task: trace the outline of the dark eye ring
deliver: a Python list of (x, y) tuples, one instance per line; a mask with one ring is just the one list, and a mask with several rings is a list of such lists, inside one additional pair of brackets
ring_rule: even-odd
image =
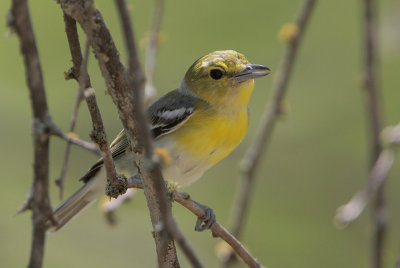
[(223, 72), (219, 69), (212, 69), (210, 72), (210, 77), (215, 80), (218, 80), (222, 78), (223, 76)]

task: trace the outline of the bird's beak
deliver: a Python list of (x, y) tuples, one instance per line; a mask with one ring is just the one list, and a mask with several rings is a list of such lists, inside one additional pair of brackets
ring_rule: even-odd
[(254, 64), (247, 64), (244, 70), (241, 71), (233, 76), (232, 79), (236, 80), (237, 81), (242, 82), (247, 80), (256, 78), (268, 75), (270, 73), (270, 69), (269, 68), (262, 65)]

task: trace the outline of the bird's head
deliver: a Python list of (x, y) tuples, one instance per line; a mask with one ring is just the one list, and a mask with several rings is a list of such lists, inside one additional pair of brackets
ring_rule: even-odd
[[(197, 60), (188, 70), (182, 82), (181, 90), (190, 92), (213, 104), (218, 104), (221, 102), (228, 103), (235, 100), (242, 102), (247, 105), (247, 103), (254, 86), (254, 78), (265, 76), (270, 73), (269, 68), (261, 65), (251, 64), (242, 54), (232, 50), (225, 50), (223, 51), (216, 51), (206, 55)], [(225, 99), (230, 97), (230, 100)]]

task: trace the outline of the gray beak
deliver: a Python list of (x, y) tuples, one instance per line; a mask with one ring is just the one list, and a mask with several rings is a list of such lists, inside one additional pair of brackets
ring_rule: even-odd
[(242, 82), (247, 80), (256, 78), (268, 75), (270, 73), (270, 69), (269, 68), (262, 65), (254, 64), (248, 64), (245, 69), (233, 76), (232, 79)]

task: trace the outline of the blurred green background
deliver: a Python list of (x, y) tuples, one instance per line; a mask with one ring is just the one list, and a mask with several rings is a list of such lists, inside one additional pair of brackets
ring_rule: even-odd
[[(362, 48), (361, 1), (319, 1), (311, 19), (290, 84), (285, 106), (287, 113), (277, 126), (271, 145), (261, 164), (243, 241), (262, 264), (272, 267), (369, 267), (373, 226), (369, 211), (346, 230), (336, 230), (332, 223), (336, 208), (346, 202), (365, 182), (367, 175), (368, 154), (367, 145), (368, 139), (364, 106), (365, 97), (360, 89), (360, 76)], [(258, 1), (206, 0), (202, 1), (167, 1), (162, 29), (166, 38), (159, 50), (156, 74), (156, 85), (162, 94), (177, 87), (185, 72), (195, 59), (214, 50), (234, 49), (243, 53), (251, 62), (265, 65), (271, 68), (272, 74), (256, 81), (256, 88), (250, 104), (252, 117), (249, 133), (240, 146), (226, 159), (206, 173), (200, 181), (185, 189), (195, 200), (213, 207), (221, 224), (227, 225), (235, 192), (239, 181), (238, 162), (253, 139), (261, 114), (271, 94), (271, 85), (286, 45), (278, 42), (277, 35), (282, 24), (293, 21), (302, 1)], [(16, 217), (12, 217), (23, 201), (32, 181), (31, 111), (17, 35), (8, 36), (4, 22), (1, 26), (0, 103), (1, 125), (1, 179), (0, 262), (2, 267), (23, 267), (28, 263), (31, 235), (30, 212)], [(118, 225), (110, 228), (95, 205), (83, 213), (61, 232), (47, 237), (44, 267), (155, 267), (156, 259), (148, 212), (143, 194), (140, 190), (134, 200), (117, 211)], [(63, 74), (71, 65), (64, 29), (61, 8), (53, 1), (30, 1), (31, 14), (39, 48), (50, 110), (55, 122), (67, 132), (77, 88), (75, 81), (64, 81)], [(380, 1), (380, 28), (381, 70), (385, 121), (387, 125), (398, 123), (400, 119), (400, 31), (400, 3), (394, 0)], [(400, 197), (398, 193), (400, 169), (398, 162), (394, 167), (387, 184), (387, 203), (390, 221), (385, 250), (385, 267), (393, 267), (400, 249)], [(211, 238), (210, 232), (194, 233), (195, 216), (174, 203), (174, 214), (180, 226), (207, 267), (219, 267), (214, 248), (220, 240)], [(105, 87), (94, 58), (90, 58), (90, 72), (109, 138), (115, 136), (121, 128), (112, 99), (105, 94)], [(96, 159), (93, 155), (77, 147), (73, 147), (65, 194), (71, 193), (81, 185), (77, 180)], [(137, 40), (143, 39), (148, 30), (153, 1), (130, 1)], [(51, 138), (51, 194), (53, 207), (58, 204), (58, 190), (53, 181), (60, 173), (66, 143), (58, 138)], [(104, 16), (123, 58), (126, 57), (113, 1), (99, 0), (97, 4)], [(89, 140), (91, 123), (84, 103), (81, 108), (76, 131), (84, 139)], [(0, 12), (4, 17), (10, 5), (10, 1), (0, 1)], [(180, 261), (183, 267), (189, 267), (185, 257), (181, 254)]]

